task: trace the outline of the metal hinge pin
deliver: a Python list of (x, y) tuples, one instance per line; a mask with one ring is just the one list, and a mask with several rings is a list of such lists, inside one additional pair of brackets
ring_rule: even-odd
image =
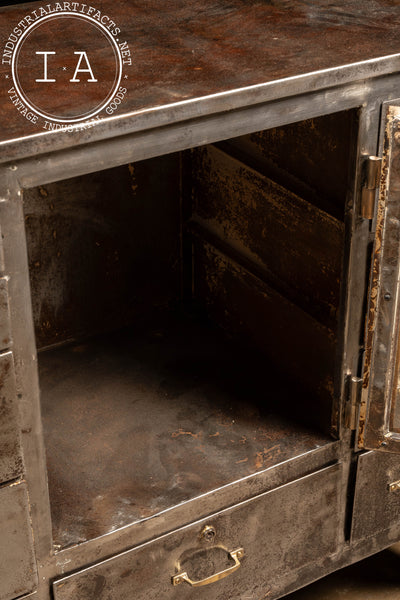
[(359, 406), (361, 402), (362, 380), (360, 377), (350, 376), (348, 382), (348, 401), (346, 415), (346, 425), (349, 429), (353, 430), (357, 429), (358, 423), (358, 412)]
[(368, 219), (373, 219), (375, 211), (375, 201), (376, 191), (379, 186), (382, 158), (375, 156), (369, 156), (366, 161), (364, 182), (361, 195), (361, 217)]

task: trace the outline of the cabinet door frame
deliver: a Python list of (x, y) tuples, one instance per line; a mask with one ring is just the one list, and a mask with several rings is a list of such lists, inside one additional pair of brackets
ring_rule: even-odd
[(399, 382), (400, 360), (400, 98), (383, 104), (380, 152), (382, 159), (382, 165), (377, 203), (375, 237), (371, 265), (371, 271), (366, 324), (364, 366), (358, 435), (358, 447), (393, 452), (400, 452), (400, 399)]

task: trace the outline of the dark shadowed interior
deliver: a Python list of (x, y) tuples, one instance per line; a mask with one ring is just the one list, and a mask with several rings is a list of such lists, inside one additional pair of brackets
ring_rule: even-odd
[(55, 546), (64, 547), (93, 538), (148, 517), (217, 488), (332, 442), (338, 427), (335, 374), (341, 301), (342, 262), (345, 249), (345, 218), (357, 121), (357, 111), (347, 111), (210, 145), (28, 190), (24, 194), (33, 308), (39, 359), (41, 396)]

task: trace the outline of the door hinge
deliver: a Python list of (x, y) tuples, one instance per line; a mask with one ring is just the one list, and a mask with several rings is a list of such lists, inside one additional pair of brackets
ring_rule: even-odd
[(368, 219), (373, 219), (375, 212), (375, 203), (376, 191), (379, 186), (382, 158), (375, 156), (369, 156), (365, 162), (364, 179), (361, 194), (361, 203), (360, 212), (362, 217)]
[(361, 378), (349, 375), (347, 382), (347, 388), (348, 390), (345, 417), (345, 423), (346, 427), (352, 430), (356, 430), (358, 426), (358, 417), (359, 407), (361, 403), (361, 399), (362, 385), (363, 380)]

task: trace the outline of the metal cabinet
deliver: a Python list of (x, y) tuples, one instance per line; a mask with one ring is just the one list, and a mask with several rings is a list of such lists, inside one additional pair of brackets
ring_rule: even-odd
[[(286, 2), (245, 4), (237, 0), (203, 0), (195, 5), (174, 0), (164, 5), (148, 0), (130, 7), (122, 0), (101, 7), (127, 28), (127, 39), (136, 52), (132, 74), (125, 76), (120, 113), (69, 129), (51, 119), (42, 131), (19, 112), (12, 87), (4, 99), (4, 125), (0, 140), (0, 600), (12, 600), (23, 595), (45, 600), (144, 598), (189, 599), (277, 598), (400, 540), (398, 509), (400, 482), (398, 385), (399, 143), (399, 14), (392, 2), (360, 3)], [(11, 63), (13, 37), (30, 9), (33, 27), (56, 22), (57, 11), (76, 24), (75, 3), (51, 10), (34, 3), (0, 9), (0, 33), (10, 42), (2, 56), (6, 79), (15, 75)], [(88, 83), (82, 96), (76, 86), (70, 105), (46, 88), (67, 111), (77, 103), (85, 115), (95, 95)], [(39, 38), (65, 52), (71, 45), (57, 29)], [(90, 49), (99, 65), (105, 54), (99, 41)], [(120, 41), (128, 61), (129, 43)]]

